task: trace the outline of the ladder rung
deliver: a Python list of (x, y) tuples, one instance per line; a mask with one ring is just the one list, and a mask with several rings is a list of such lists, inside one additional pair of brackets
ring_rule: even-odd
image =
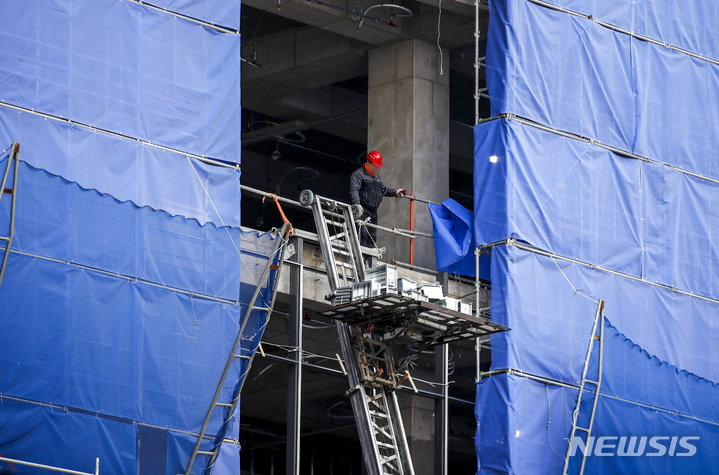
[(585, 383), (586, 382), (593, 384), (597, 386), (599, 386), (599, 382), (593, 381), (594, 380), (585, 379)]
[(269, 307), (255, 306), (253, 306), (252, 309), (255, 310), (265, 311), (269, 311), (270, 309)]
[(374, 417), (379, 417), (387, 419), (389, 418), (388, 415), (374, 411), (370, 411), (370, 415), (371, 415)]
[(576, 425), (575, 430), (581, 430), (587, 433), (591, 432), (589, 430), (589, 429), (577, 426)]
[(215, 451), (210, 451), (212, 452), (198, 450), (197, 453), (199, 455), (204, 455), (213, 456), (215, 455)]
[(9, 237), (0, 237), (0, 240), (9, 241)]
[(237, 358), (246, 359), (248, 360), (252, 357), (248, 355), (239, 355), (235, 354), (234, 357)]
[(379, 442), (378, 440), (377, 445), (384, 448), (391, 449), (396, 451), (396, 447), (394, 445), (381, 442)]
[(228, 407), (232, 407), (232, 404), (230, 403), (215, 403), (216, 406)]

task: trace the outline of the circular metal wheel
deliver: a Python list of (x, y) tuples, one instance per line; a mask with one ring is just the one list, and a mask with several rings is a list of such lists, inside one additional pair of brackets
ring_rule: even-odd
[(300, 204), (305, 207), (309, 207), (313, 204), (315, 199), (314, 194), (311, 190), (305, 189), (300, 193), (299, 200)]
[(362, 217), (363, 211), (362, 207), (359, 205), (353, 204), (351, 208), (354, 219), (359, 219)]

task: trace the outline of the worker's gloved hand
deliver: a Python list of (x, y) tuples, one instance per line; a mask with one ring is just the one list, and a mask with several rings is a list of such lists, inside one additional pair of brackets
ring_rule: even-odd
[(399, 197), (406, 196), (408, 193), (409, 192), (405, 189), (401, 189), (397, 190), (397, 196)]
[(351, 207), (354, 219), (360, 219), (364, 214), (364, 210), (362, 206), (358, 204), (353, 204)]

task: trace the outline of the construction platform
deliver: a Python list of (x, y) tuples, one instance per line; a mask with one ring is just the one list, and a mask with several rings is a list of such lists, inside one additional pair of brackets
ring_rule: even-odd
[(408, 340), (415, 343), (438, 345), (466, 339), (473, 339), (486, 335), (511, 330), (508, 327), (495, 323), (484, 317), (462, 313), (436, 304), (393, 293), (389, 293), (357, 301), (349, 302), (318, 310), (318, 314), (343, 322), (350, 326), (359, 326), (383, 339), (395, 341)]

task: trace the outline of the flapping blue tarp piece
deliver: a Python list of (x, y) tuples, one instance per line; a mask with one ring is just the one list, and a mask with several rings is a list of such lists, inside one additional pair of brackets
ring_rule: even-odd
[(4, 150), (14, 141), (21, 143), (21, 158), (25, 162), (88, 188), (93, 188), (122, 200), (129, 200), (139, 205), (164, 210), (170, 213), (196, 219), (202, 223), (212, 222), (218, 225), (240, 226), (240, 172), (234, 169), (209, 165), (182, 154), (142, 144), (134, 140), (96, 132), (80, 127), (0, 106), (0, 150)]
[(441, 205), (429, 204), (430, 213), (433, 223), (433, 232), (437, 265), (439, 271), (472, 276), (476, 275), (476, 267), (472, 233), (473, 213), (468, 210), (451, 198), (443, 201)]
[(220, 1), (214, 0), (151, 0), (149, 3), (158, 7), (182, 14), (214, 25), (218, 25), (236, 30), (240, 30), (240, 0), (224, 0)]
[[(95, 473), (95, 458), (100, 457), (100, 473), (123, 475), (137, 475), (135, 452), (137, 428), (133, 425), (97, 417), (91, 414), (85, 414), (4, 399), (0, 405), (0, 453), (3, 457), (53, 466), (88, 473)], [(18, 473), (32, 475), (46, 475), (52, 472), (42, 469), (4, 462), (0, 462), (0, 473)]]
[(719, 298), (719, 242), (715, 238), (719, 233), (719, 214), (713, 204), (719, 191), (719, 184), (657, 164), (624, 157), (592, 144), (555, 134), (514, 120), (500, 119), (475, 126), (475, 239), (479, 245), (515, 238), (547, 251), (634, 276), (712, 298)]
[[(220, 32), (165, 12), (129, 1), (28, 0), (0, 3), (0, 17), (8, 20), (0, 33), (0, 97), (7, 103), (123, 135), (195, 154), (240, 163), (240, 35)], [(95, 158), (106, 158), (106, 153)]]
[(687, 50), (693, 53), (714, 59), (719, 59), (719, 36), (712, 20), (719, 18), (719, 7), (716, 3), (699, 0), (686, 0), (682, 2), (647, 0), (640, 0), (629, 2), (622, 0), (544, 0), (545, 2), (585, 15), (592, 15), (595, 19), (662, 43)]
[(492, 335), (492, 369), (513, 368), (573, 385), (580, 377), (596, 305), (592, 299), (606, 299), (606, 316), (632, 341), (639, 342), (646, 351), (685, 370), (713, 381), (719, 380), (719, 371), (713, 362), (719, 360), (719, 347), (713, 343), (716, 338), (715, 323), (719, 317), (719, 304), (628, 278), (509, 246), (498, 246), (492, 249), (492, 290), (491, 313), (493, 321), (511, 327), (512, 331)]
[(524, 0), (490, 1), (490, 21), (487, 51), (487, 80), (493, 115), (510, 113), (632, 153), (710, 177), (719, 178), (719, 161), (705, 159), (717, 149), (719, 133), (719, 110), (711, 105), (719, 103), (719, 65), (607, 28), (592, 20), (564, 13)]

